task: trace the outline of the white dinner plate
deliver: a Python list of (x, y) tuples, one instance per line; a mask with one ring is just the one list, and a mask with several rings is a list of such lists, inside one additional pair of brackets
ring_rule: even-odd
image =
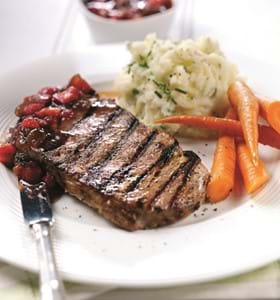
[[(75, 281), (115, 285), (126, 287), (149, 287), (196, 283), (220, 278), (247, 271), (268, 263), (280, 257), (280, 239), (278, 238), (280, 230), (280, 187), (279, 183), (280, 173), (280, 151), (261, 145), (260, 154), (271, 175), (269, 183), (255, 195), (249, 197), (243, 193), (241, 196), (233, 196), (218, 205), (206, 205), (190, 217), (173, 225), (155, 230), (148, 230), (133, 232), (127, 232), (113, 226), (86, 206), (66, 195), (54, 204), (54, 211), (56, 222), (54, 233), (54, 246), (59, 268), (64, 278)], [(124, 45), (94, 46), (84, 52), (49, 57), (19, 69), (0, 78), (0, 131), (1, 137), (15, 121), (14, 109), (24, 96), (34, 93), (41, 87), (51, 85), (64, 85), (74, 73), (80, 73), (91, 82), (98, 91), (111, 87), (113, 78), (130, 59)], [(0, 259), (30, 270), (37, 270), (35, 246), (30, 233), (23, 221), (16, 177), (1, 164), (0, 169)], [(272, 97), (280, 96), (280, 88), (279, 84), (280, 70), (270, 65), (237, 55), (229, 55), (229, 58), (238, 64), (241, 71), (247, 78), (256, 91)], [(208, 141), (191, 141), (181, 141), (183, 147), (196, 151), (209, 168), (211, 164), (214, 142)]]

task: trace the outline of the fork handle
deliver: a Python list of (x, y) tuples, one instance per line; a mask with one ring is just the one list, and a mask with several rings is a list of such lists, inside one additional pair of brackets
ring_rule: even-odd
[(62, 282), (59, 278), (55, 262), (54, 254), (50, 237), (50, 227), (47, 222), (43, 222), (32, 225), (33, 230), (36, 242), (38, 257), (40, 273), (40, 286), (41, 300), (61, 300), (65, 299), (64, 294), (64, 290)]

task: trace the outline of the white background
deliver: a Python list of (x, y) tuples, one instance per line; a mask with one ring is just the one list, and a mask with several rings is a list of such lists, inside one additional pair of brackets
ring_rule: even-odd
[[(55, 53), (83, 49), (94, 43), (94, 38), (90, 33), (79, 10), (77, 0), (0, 0), (0, 72), (2, 73), (18, 66)], [(210, 35), (216, 37), (225, 51), (232, 50), (275, 64), (280, 64), (280, 0), (179, 0), (183, 5), (170, 34), (175, 37), (185, 37), (190, 33), (194, 38), (201, 35)]]

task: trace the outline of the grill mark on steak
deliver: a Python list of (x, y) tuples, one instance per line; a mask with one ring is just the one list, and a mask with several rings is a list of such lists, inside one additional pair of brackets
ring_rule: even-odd
[(126, 111), (122, 110), (120, 114), (115, 118), (113, 122), (101, 132), (100, 136), (88, 145), (84, 152), (79, 155), (79, 159), (75, 157), (75, 161), (71, 163), (67, 168), (67, 172), (81, 178), (81, 182), (87, 182), (88, 175), (87, 173), (90, 168), (99, 163), (103, 161), (120, 141), (135, 120), (131, 113)]
[(185, 156), (187, 160), (183, 163), (181, 165), (177, 170), (172, 176), (170, 180), (161, 191), (161, 192), (154, 200), (151, 204), (154, 207), (160, 209), (168, 209), (172, 204), (174, 200), (183, 187), (186, 183), (187, 179), (190, 175), (195, 164), (199, 162), (199, 157), (197, 160), (197, 156), (192, 154), (191, 150), (190, 153), (185, 154)]
[(129, 141), (122, 146), (126, 149), (121, 148), (117, 154), (100, 170), (100, 175), (101, 179), (98, 181), (101, 183), (94, 183), (102, 190), (106, 190), (106, 183), (108, 186), (110, 181), (115, 183), (122, 180), (124, 176), (128, 173), (130, 169), (130, 165), (135, 162), (138, 157), (143, 153), (152, 142), (156, 135), (157, 131), (150, 128), (140, 123), (138, 129), (140, 128), (140, 134), (137, 129), (134, 132), (136, 136), (130, 135), (131, 141)]
[(85, 176), (86, 177), (87, 175), (88, 179), (88, 182), (93, 186), (100, 186), (97, 182), (101, 174), (100, 171), (106, 164), (107, 162), (112, 160), (112, 159), (120, 150), (124, 150), (122, 146), (126, 145), (128, 139), (133, 133), (136, 129), (139, 123), (138, 119), (133, 118), (133, 120), (130, 126), (124, 134), (124, 135), (120, 137), (120, 141), (113, 148), (100, 162), (95, 165), (89, 167)]
[(146, 177), (148, 177), (154, 168), (158, 166), (163, 166), (169, 159), (173, 152), (175, 147), (177, 146), (177, 143), (175, 141), (173, 144), (167, 147), (162, 151), (161, 155), (157, 161), (152, 164), (151, 165), (142, 175), (138, 176), (134, 182), (131, 182), (126, 191), (127, 193), (130, 192), (135, 189), (140, 182)]
[(114, 174), (126, 165), (129, 165), (140, 151), (143, 149), (143, 144), (145, 145), (148, 141), (151, 134), (153, 130), (138, 122), (135, 129), (122, 144), (114, 154), (110, 158), (100, 169), (96, 174), (93, 174), (93, 178), (96, 186), (101, 186), (105, 184), (111, 177)]
[(183, 170), (184, 174), (183, 181), (182, 183), (178, 188), (176, 192), (173, 196), (170, 202), (169, 207), (171, 207), (177, 196), (181, 191), (186, 184), (187, 186), (187, 183), (189, 179), (192, 175), (192, 172), (197, 164), (200, 162), (200, 158), (192, 151), (184, 151), (184, 155), (189, 158), (186, 165)]
[(169, 147), (174, 143), (174, 140), (169, 138), (169, 135), (163, 132), (156, 132), (149, 144), (141, 154), (137, 158), (136, 160), (125, 168), (123, 170), (118, 176), (114, 176), (110, 182), (106, 185), (103, 192), (109, 195), (118, 193), (121, 198), (122, 194), (131, 190), (155, 164), (162, 160), (165, 155), (167, 150), (169, 151)]
[(173, 152), (166, 161), (162, 164), (158, 164), (152, 169), (150, 173), (143, 178), (143, 179), (133, 191), (129, 192), (126, 196), (127, 201), (141, 202), (145, 207), (148, 207), (152, 201), (156, 198), (165, 187), (181, 165), (186, 159), (182, 154), (182, 150), (177, 146), (173, 148)]
[(71, 157), (61, 164), (60, 163), (59, 167), (61, 170), (65, 170), (69, 168), (79, 160), (80, 158), (92, 143), (96, 142), (102, 137), (102, 133), (106, 130), (106, 128), (110, 127), (112, 122), (120, 115), (121, 111), (121, 109), (115, 109), (110, 114), (108, 119), (105, 119), (101, 126), (97, 126), (97, 130), (96, 134), (94, 134), (92, 138), (90, 135), (88, 139), (86, 139), (86, 143), (83, 144), (83, 141), (79, 142), (76, 148)]
[(88, 179), (88, 183), (92, 186), (97, 188), (105, 185), (114, 174), (121, 170), (125, 165), (129, 165), (133, 160), (137, 153), (143, 149), (143, 144), (147, 143), (151, 134), (153, 130), (140, 123), (136, 121), (126, 135), (110, 154), (107, 159), (104, 160), (103, 163), (97, 165), (90, 169), (90, 174)]
[(203, 199), (202, 195), (206, 188), (209, 178), (207, 169), (201, 164), (195, 164), (191, 175), (189, 176), (187, 184), (184, 185), (171, 205), (173, 208), (180, 209), (188, 209), (193, 211), (199, 207), (200, 203), (194, 200), (197, 199)]
[(65, 144), (59, 147), (52, 151), (45, 153), (46, 158), (54, 165), (60, 165), (59, 168), (64, 169), (69, 161), (73, 161), (73, 157), (77, 155), (86, 148), (89, 143), (101, 132), (116, 115), (116, 109), (100, 108), (95, 107), (92, 115), (75, 124), (73, 128), (66, 132), (68, 138)]

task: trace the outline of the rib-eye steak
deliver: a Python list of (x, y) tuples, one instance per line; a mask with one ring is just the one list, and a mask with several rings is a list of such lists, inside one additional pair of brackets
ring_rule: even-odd
[[(111, 99), (100, 99), (86, 84), (80, 77), (76, 76), (70, 82), (67, 88), (49, 93), (50, 102), (38, 111), (24, 114), (24, 105), (17, 110), (17, 114), (20, 118), (17, 126), (13, 129), (10, 141), (17, 149), (43, 165), (56, 179), (67, 192), (94, 209), (108, 220), (120, 227), (130, 231), (147, 228), (153, 228), (173, 223), (187, 216), (199, 207), (206, 197), (206, 187), (209, 175), (207, 170), (201, 162), (199, 157), (193, 151), (183, 151), (176, 140), (168, 134), (146, 126), (138, 121), (132, 114), (121, 108)], [(61, 110), (55, 123), (47, 111)], [(25, 120), (37, 121), (40, 126), (24, 126)], [(79, 90), (78, 97), (71, 96), (71, 86)], [(62, 119), (61, 115), (67, 111), (72, 111), (70, 118)]]

